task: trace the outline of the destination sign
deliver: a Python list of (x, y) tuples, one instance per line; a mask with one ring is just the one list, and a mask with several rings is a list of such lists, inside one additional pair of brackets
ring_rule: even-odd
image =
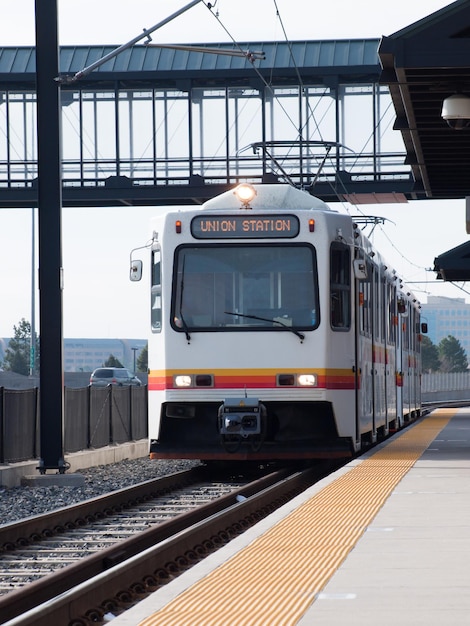
[(299, 234), (299, 221), (296, 216), (287, 214), (266, 214), (264, 215), (202, 215), (193, 218), (191, 224), (191, 232), (194, 237), (199, 239), (238, 238), (293, 238)]

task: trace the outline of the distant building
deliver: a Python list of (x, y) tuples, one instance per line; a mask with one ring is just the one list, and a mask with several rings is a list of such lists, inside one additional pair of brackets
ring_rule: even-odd
[[(134, 358), (137, 363), (141, 350), (147, 345), (147, 340), (139, 339), (96, 339), (90, 338), (80, 339), (64, 339), (63, 348), (64, 372), (90, 372), (96, 368), (102, 366), (107, 360), (112, 355), (120, 361), (123, 366), (133, 370), (134, 368)], [(0, 363), (4, 360), (5, 352), (8, 346), (9, 338), (0, 339)]]
[[(123, 366), (133, 370), (134, 368), (134, 353), (136, 361), (139, 357), (141, 350), (147, 345), (147, 340), (137, 339), (64, 339), (64, 371), (91, 371), (97, 367), (102, 366), (108, 358), (112, 355), (120, 361)], [(133, 348), (138, 348), (134, 352)]]
[(422, 304), (422, 321), (427, 322), (428, 326), (428, 338), (437, 346), (442, 339), (450, 335), (454, 337), (459, 341), (466, 353), (468, 359), (470, 362), (470, 304), (467, 305), (464, 298), (452, 298), (436, 296), (428, 296), (428, 300), (426, 304)]

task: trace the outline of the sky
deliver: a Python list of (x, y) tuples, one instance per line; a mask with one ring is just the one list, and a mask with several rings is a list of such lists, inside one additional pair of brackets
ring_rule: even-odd
[[(63, 307), (63, 332), (65, 338), (146, 338), (148, 334), (149, 308), (148, 279), (136, 284), (129, 281), (129, 257), (131, 249), (144, 245), (150, 238), (150, 219), (159, 209), (148, 207), (113, 208), (64, 208), (62, 212), (62, 241), (64, 276)], [(411, 2), (407, 0), (379, 3), (375, 0), (281, 0), (217, 0), (211, 12), (203, 1), (152, 34), (153, 42), (186, 43), (240, 41), (284, 40), (283, 27), (288, 39), (331, 39), (379, 37), (389, 35), (450, 4), (446, 1)], [(421, 201), (402, 204), (361, 206), (363, 213), (387, 218), (384, 225), (376, 226), (371, 236), (376, 246), (411, 286), (419, 300), (425, 303), (430, 295), (470, 299), (466, 284), (452, 285), (436, 280), (432, 267), (436, 256), (468, 240), (465, 224), (465, 200)], [(57, 0), (59, 16), (59, 44), (64, 45), (111, 44), (120, 45), (134, 39), (145, 28), (151, 28), (190, 3), (182, 0)], [(0, 209), (0, 337), (11, 337), (21, 318), (31, 321), (32, 231), (32, 209)], [(0, 46), (35, 45), (34, 0), (2, 0), (2, 16), (0, 22)], [(335, 204), (331, 207), (357, 215), (355, 207)]]

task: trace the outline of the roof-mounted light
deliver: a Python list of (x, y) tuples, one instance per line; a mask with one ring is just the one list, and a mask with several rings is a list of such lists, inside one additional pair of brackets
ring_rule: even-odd
[(250, 204), (253, 200), (257, 194), (257, 192), (253, 185), (246, 183), (242, 183), (235, 188), (234, 193), (238, 199), (242, 204), (242, 208), (246, 209), (251, 208)]

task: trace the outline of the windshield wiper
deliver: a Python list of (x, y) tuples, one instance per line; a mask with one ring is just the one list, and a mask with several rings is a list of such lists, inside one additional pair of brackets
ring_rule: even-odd
[(190, 337), (189, 330), (184, 318), (182, 308), (183, 301), (184, 281), (184, 271), (186, 259), (186, 255), (184, 253), (183, 258), (181, 273), (180, 291), (179, 312), (181, 323), (187, 339), (188, 343), (190, 342)]
[(225, 314), (263, 321), (270, 323), (276, 323), (280, 325), (288, 330), (293, 333), (301, 339), (301, 342), (303, 342), (305, 335), (282, 321), (263, 317), (255, 315), (239, 313), (235, 312), (228, 311), (224, 311)]

